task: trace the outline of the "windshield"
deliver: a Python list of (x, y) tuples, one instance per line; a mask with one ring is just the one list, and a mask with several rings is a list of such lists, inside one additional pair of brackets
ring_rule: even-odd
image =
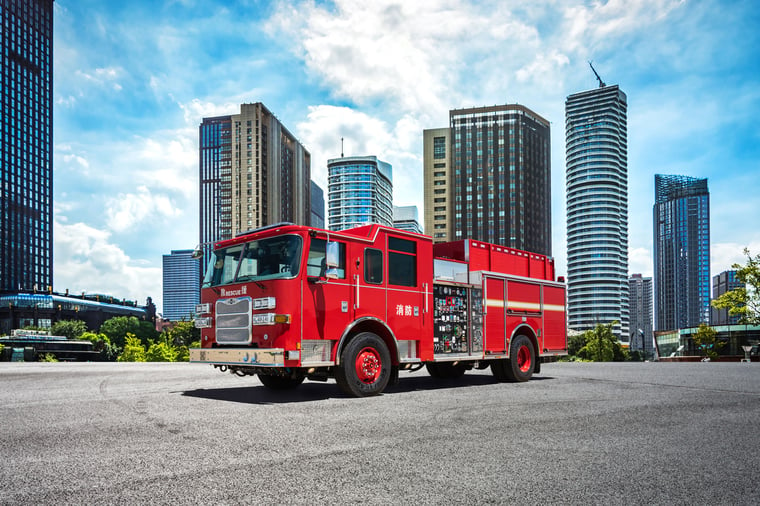
[(258, 240), (213, 251), (203, 284), (204, 287), (222, 285), (237, 282), (258, 281), (262, 280), (292, 278), (298, 275), (300, 268), (302, 241), (301, 237), (293, 235), (288, 235)]

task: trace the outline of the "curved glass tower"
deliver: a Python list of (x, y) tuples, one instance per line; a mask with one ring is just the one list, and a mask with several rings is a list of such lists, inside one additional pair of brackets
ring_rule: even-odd
[(607, 324), (616, 320), (615, 332), (622, 341), (627, 342), (629, 337), (628, 239), (627, 170), (627, 96), (615, 85), (569, 95), (566, 101), (566, 155), (568, 274), (568, 313), (569, 327), (576, 330), (588, 330), (599, 324)]
[(328, 160), (328, 227), (332, 232), (372, 223), (393, 226), (392, 181), (392, 168), (390, 164), (379, 160), (374, 156), (357, 156), (353, 157), (344, 157)]

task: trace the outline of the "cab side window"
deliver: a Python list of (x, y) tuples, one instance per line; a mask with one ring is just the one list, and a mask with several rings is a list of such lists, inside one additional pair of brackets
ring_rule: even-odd
[(364, 255), (364, 278), (367, 283), (378, 284), (383, 284), (383, 255), (381, 250), (366, 248)]
[[(307, 263), (307, 276), (316, 277), (325, 277), (326, 273), (326, 247), (327, 241), (324, 239), (312, 238)], [(345, 243), (339, 243), (339, 265), (336, 271), (338, 279), (345, 279)]]
[(393, 237), (388, 237), (389, 263), (389, 284), (393, 285), (408, 286), (417, 286), (416, 267), (417, 259), (416, 250), (417, 243), (414, 241)]

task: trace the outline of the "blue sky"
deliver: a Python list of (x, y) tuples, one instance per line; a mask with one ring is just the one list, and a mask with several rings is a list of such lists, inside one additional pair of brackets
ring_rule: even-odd
[(145, 302), (148, 295), (161, 307), (162, 254), (194, 247), (198, 239), (198, 127), (203, 117), (237, 113), (241, 103), (262, 101), (312, 153), (312, 178), (326, 189), (326, 160), (340, 155), (340, 138), (345, 137), (345, 155), (375, 155), (393, 165), (395, 205), (422, 205), (422, 130), (447, 126), (449, 109), (509, 103), (524, 104), (552, 122), (553, 247), (559, 274), (566, 274), (564, 128), (564, 101), (568, 95), (598, 86), (587, 62), (591, 60), (607, 85), (618, 84), (628, 97), (629, 211), (630, 273), (652, 274), (652, 213), (655, 173), (707, 177), (711, 196), (712, 275), (743, 261), (742, 248), (760, 252), (760, 128), (756, 119), (760, 114), (760, 9), (755, 2), (642, 0), (578, 1), (433, 0), (424, 2), (296, 1), (287, 2), (186, 0), (109, 2), (90, 0), (55, 0), (54, 49), (55, 290), (109, 294)]

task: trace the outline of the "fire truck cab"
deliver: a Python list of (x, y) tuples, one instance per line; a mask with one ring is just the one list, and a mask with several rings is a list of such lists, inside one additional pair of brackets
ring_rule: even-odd
[(325, 381), (332, 376), (343, 391), (356, 397), (376, 395), (398, 380), (399, 371), (426, 367), (430, 375), (441, 378), (459, 377), (469, 369), (490, 367), (497, 381), (525, 381), (540, 370), (540, 361), (566, 354), (565, 307), (565, 284), (555, 281), (553, 260), (543, 256), (470, 240), (434, 245), (430, 237), (378, 225), (369, 225), (338, 232), (280, 223), (216, 243), (208, 263), (195, 323), (201, 330), (201, 347), (190, 351), (191, 362), (206, 363), (241, 376), (256, 374), (269, 389), (287, 389), (299, 386), (305, 379)]

